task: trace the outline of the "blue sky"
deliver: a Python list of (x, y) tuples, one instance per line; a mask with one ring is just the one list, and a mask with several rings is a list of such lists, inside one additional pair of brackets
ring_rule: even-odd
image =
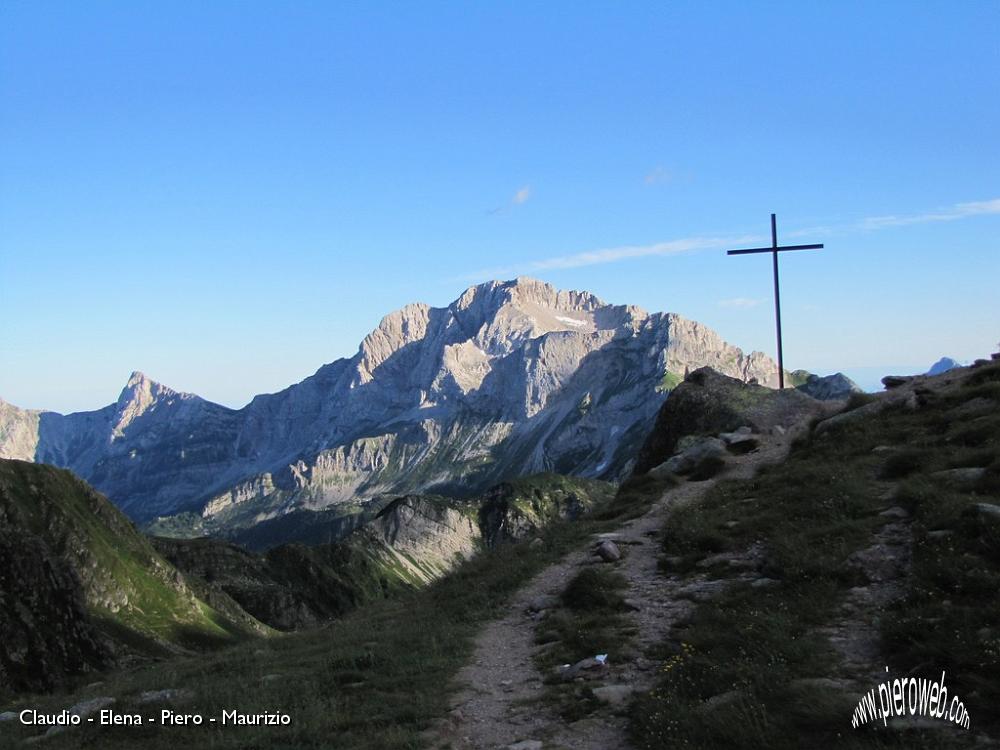
[(782, 267), (786, 365), (824, 372), (924, 368), (944, 353), (965, 360), (992, 352), (1000, 338), (1000, 45), (1000, 4), (992, 1), (844, 3), (267, 3), (9, 2), (0, 7), (0, 396), (17, 405), (66, 411), (98, 407), (115, 399), (131, 369), (231, 406), (299, 380), (327, 361), (350, 355), (383, 314), (414, 300), (444, 306), (473, 282), (525, 274), (651, 310), (670, 310), (706, 322), (739, 347), (774, 352), (770, 268), (765, 257), (726, 258), (728, 243), (767, 238), (769, 212), (777, 212), (781, 240), (825, 242), (824, 251), (787, 254)]

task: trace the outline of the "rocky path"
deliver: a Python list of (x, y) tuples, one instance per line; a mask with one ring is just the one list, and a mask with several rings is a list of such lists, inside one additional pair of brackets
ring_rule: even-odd
[[(534, 664), (538, 602), (557, 596), (584, 565), (598, 564), (591, 547), (570, 554), (535, 577), (515, 596), (506, 616), (487, 625), (477, 639), (473, 659), (458, 673), (458, 687), (449, 717), (433, 734), (432, 746), (457, 750), (569, 748), (576, 750), (604, 750), (627, 747), (626, 718), (616, 711), (616, 704), (624, 703), (631, 692), (651, 688), (660, 664), (647, 657), (649, 648), (662, 642), (674, 622), (686, 614), (694, 601), (710, 594), (714, 583), (688, 578), (681, 582), (658, 571), (661, 531), (667, 514), (675, 507), (698, 500), (713, 486), (715, 480), (686, 482), (664, 494), (646, 514), (594, 539), (594, 543), (611, 538), (624, 554), (614, 568), (628, 580), (627, 602), (636, 608), (629, 614), (637, 633), (627, 653), (616, 653), (616, 644), (607, 644), (609, 666), (599, 683), (608, 689), (609, 706), (568, 725), (543, 703), (543, 677)], [(760, 465), (782, 461), (797, 431), (761, 436), (759, 449), (746, 455), (729, 457), (723, 478), (750, 478)]]

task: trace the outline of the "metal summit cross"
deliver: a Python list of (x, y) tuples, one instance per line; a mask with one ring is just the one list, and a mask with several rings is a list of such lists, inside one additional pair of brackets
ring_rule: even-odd
[(779, 377), (779, 389), (784, 389), (784, 376), (781, 325), (779, 280), (778, 265), (778, 253), (782, 251), (817, 249), (823, 248), (824, 244), (814, 244), (779, 246), (777, 241), (776, 224), (776, 215), (771, 213), (771, 231), (772, 243), (771, 247), (743, 249), (727, 251), (727, 255), (738, 255), (764, 253), (771, 253), (773, 262), (774, 295), (776, 320), (778, 371)]

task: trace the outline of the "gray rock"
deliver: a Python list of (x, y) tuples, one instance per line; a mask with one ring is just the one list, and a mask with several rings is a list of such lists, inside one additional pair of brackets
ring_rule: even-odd
[(705, 437), (696, 441), (682, 452), (672, 457), (662, 464), (649, 472), (655, 476), (670, 474), (685, 475), (691, 473), (701, 462), (714, 458), (724, 458), (726, 454), (726, 445), (722, 440), (712, 437)]
[(883, 511), (878, 514), (882, 517), (893, 519), (907, 519), (910, 517), (910, 513), (903, 508), (898, 506), (894, 506)]
[(809, 375), (806, 382), (796, 387), (800, 391), (819, 400), (840, 400), (845, 399), (856, 393), (864, 392), (856, 383), (842, 373), (839, 372), (831, 375), (821, 377), (814, 374)]
[(601, 662), (596, 659), (588, 657), (572, 665), (564, 665), (557, 670), (557, 674), (560, 680), (568, 682), (581, 677), (585, 679), (595, 679), (607, 670), (607, 666), (606, 662)]
[(67, 712), (78, 716), (83, 720), (95, 713), (116, 703), (116, 698), (108, 696), (102, 696), (89, 699), (78, 703), (69, 708)]
[[(66, 415), (21, 409), (0, 401), (0, 456), (54, 463), (90, 481), (135, 520), (144, 523), (194, 508), (185, 520), (195, 532), (235, 531), (297, 509), (321, 510), (352, 502), (424, 491), (437, 484), (466, 482), (471, 492), (487, 488), (508, 477), (538, 473), (582, 455), (589, 457), (573, 469), (582, 475), (621, 480), (668, 392), (660, 387), (666, 373), (676, 378), (709, 365), (741, 382), (775, 383), (775, 362), (760, 353), (744, 353), (701, 324), (667, 313), (648, 313), (636, 307), (609, 305), (587, 292), (560, 291), (547, 284), (525, 278), (472, 286), (446, 308), (414, 303), (386, 316), (362, 342), (355, 356), (331, 362), (301, 382), (276, 393), (258, 396), (242, 409), (233, 410), (169, 388), (136, 371), (115, 402), (99, 410)], [(485, 473), (482, 458), (492, 458)]]
[(193, 697), (192, 691), (185, 689), (162, 689), (164, 690), (142, 692), (136, 699), (137, 703), (142, 704), (186, 700)]
[(13, 720), (18, 718), (18, 713), (11, 711), (7, 711), (0, 714), (0, 722), (4, 722)]
[[(103, 697), (97, 697), (80, 702), (67, 709), (69, 713), (78, 716), (83, 720), (103, 709), (114, 704), (116, 701), (114, 697), (105, 696)], [(43, 736), (48, 737), (62, 733), (71, 727), (68, 725), (54, 725), (49, 727)]]
[(758, 438), (752, 434), (751, 428), (747, 427), (742, 427), (735, 432), (727, 433), (720, 433), (719, 437), (724, 443), (731, 453), (742, 454), (750, 452), (756, 449), (759, 444)]
[(943, 529), (938, 530), (932, 530), (927, 532), (927, 538), (937, 540), (941, 539), (946, 538), (954, 534), (954, 530)]
[(605, 562), (615, 562), (621, 559), (621, 553), (617, 545), (612, 540), (604, 540), (597, 545), (596, 550), (597, 555)]
[(973, 467), (967, 467), (944, 470), (931, 473), (933, 478), (945, 481), (958, 486), (965, 486), (973, 484), (979, 480), (985, 473), (985, 468)]
[(549, 609), (558, 605), (559, 601), (557, 597), (548, 595), (541, 595), (532, 599), (528, 604), (526, 609), (530, 612), (540, 612)]
[(988, 503), (976, 503), (973, 507), (975, 508), (976, 512), (993, 518), (1000, 519), (1000, 506)]
[(507, 750), (542, 750), (543, 746), (543, 742), (536, 740), (529, 739), (527, 740), (522, 740), (506, 746)]
[(753, 588), (772, 588), (780, 585), (780, 581), (766, 577), (762, 577), (754, 580), (749, 584)]
[(592, 692), (595, 698), (604, 703), (617, 707), (625, 705), (633, 694), (635, 689), (630, 685), (619, 684), (617, 685), (610, 685), (594, 688)]
[(893, 389), (900, 387), (913, 380), (915, 376), (900, 376), (890, 375), (882, 378), (881, 381), (887, 391)]

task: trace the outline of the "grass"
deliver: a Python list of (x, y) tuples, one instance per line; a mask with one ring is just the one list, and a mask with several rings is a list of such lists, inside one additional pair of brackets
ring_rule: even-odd
[(656, 390), (659, 392), (668, 392), (674, 389), (684, 380), (683, 376), (667, 370), (657, 385)]
[(92, 615), (116, 633), (123, 629), (136, 631), (136, 643), (151, 639), (193, 648), (214, 647), (268, 630), (245, 616), (230, 618), (208, 606), (170, 578), (167, 565), (125, 516), (108, 501), (68, 471), (42, 465), (9, 461), (3, 463), (1, 477), (5, 486), (4, 501), (13, 515), (14, 525), (43, 540), (54, 553), (70, 561), (80, 573), (83, 591)]
[[(819, 628), (835, 620), (850, 588), (867, 584), (861, 571), (847, 563), (851, 553), (871, 545), (873, 533), (887, 521), (877, 514), (891, 505), (901, 505), (913, 514), (913, 569), (902, 601), (868, 615), (881, 625), (883, 656), (893, 673), (929, 676), (947, 670), (949, 687), (963, 699), (978, 730), (998, 730), (1000, 655), (1000, 527), (997, 518), (975, 510), (975, 503), (997, 502), (996, 488), (1000, 472), (1000, 403), (982, 408), (971, 420), (959, 411), (974, 398), (1000, 401), (999, 366), (976, 369), (963, 387), (927, 396), (926, 405), (914, 411), (899, 407), (798, 442), (788, 460), (748, 481), (721, 481), (701, 503), (680, 509), (669, 518), (665, 533), (665, 570), (685, 577), (705, 555), (760, 545), (765, 551), (760, 573), (778, 583), (762, 589), (736, 582), (717, 598), (700, 604), (662, 646), (666, 667), (655, 689), (635, 702), (630, 723), (633, 742), (640, 748), (680, 747), (797, 748), (805, 746), (846, 748), (963, 746), (975, 737), (954, 732), (852, 730), (849, 720), (858, 696), (800, 681), (837, 675), (840, 660)], [(988, 472), (972, 487), (963, 487), (933, 475), (942, 469), (985, 465)], [(872, 449), (887, 445), (896, 449), (887, 455)], [(887, 499), (886, 490), (896, 486), (896, 495)], [(732, 575), (714, 567), (708, 574)]]
[[(103, 677), (101, 685), (69, 695), (29, 696), (2, 706), (6, 711), (28, 706), (54, 712), (91, 695), (115, 696), (118, 710), (157, 715), (160, 707), (136, 707), (133, 697), (144, 690), (183, 688), (193, 691), (193, 697), (175, 708), (207, 717), (202, 727), (101, 727), (86, 725), (46, 740), (47, 748), (175, 748), (181, 746), (224, 749), (281, 747), (289, 750), (330, 747), (389, 750), (423, 747), (422, 733), (447, 710), (452, 678), (471, 654), (474, 638), (482, 624), (502, 614), (514, 592), (539, 571), (597, 534), (646, 509), (667, 486), (648, 479), (625, 485), (615, 498), (574, 522), (557, 522), (539, 532), (542, 545), (507, 544), (483, 553), (430, 587), (364, 606), (321, 630), (253, 642), (201, 657), (178, 659)], [(207, 718), (233, 708), (248, 713), (279, 710), (293, 717), (290, 727), (222, 727), (207, 724)], [(18, 741), (27, 733), (24, 727), (6, 725), (0, 743)]]
[(628, 647), (635, 630), (623, 615), (628, 608), (622, 595), (627, 588), (627, 581), (623, 576), (606, 567), (591, 566), (584, 569), (572, 579), (560, 596), (561, 607), (548, 611), (536, 629), (536, 643), (551, 645), (536, 655), (536, 663), (543, 675), (548, 675), (546, 697), (565, 721), (575, 721), (594, 711), (599, 705), (587, 684), (565, 683), (559, 680), (556, 670), (559, 665), (576, 663), (582, 659), (609, 652), (613, 660), (622, 660), (629, 657)]

